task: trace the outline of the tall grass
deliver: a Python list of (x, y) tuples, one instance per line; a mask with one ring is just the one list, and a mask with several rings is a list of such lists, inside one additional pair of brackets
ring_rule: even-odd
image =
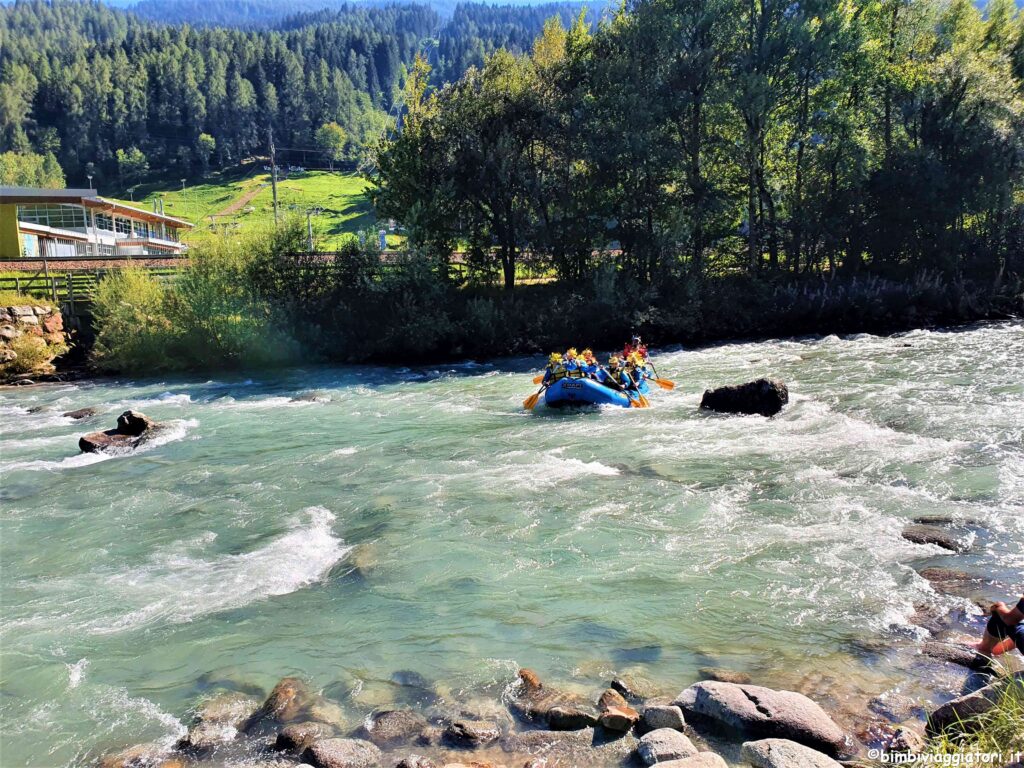
[[(1024, 758), (1024, 678), (1009, 678), (992, 707), (988, 711), (957, 724), (930, 742), (927, 754), (950, 758), (934, 765), (963, 765), (978, 764), (976, 755), (1002, 754), (1002, 760), (991, 764), (1000, 766)], [(966, 762), (973, 758), (975, 763)], [(959, 762), (952, 758), (960, 758)]]

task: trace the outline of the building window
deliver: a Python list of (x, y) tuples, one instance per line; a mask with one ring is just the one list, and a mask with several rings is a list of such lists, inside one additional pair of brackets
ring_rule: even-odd
[(71, 229), (86, 229), (86, 213), (84, 207), (77, 205), (57, 204), (18, 205), (18, 219), (23, 222), (56, 228)]
[(121, 217), (117, 217), (115, 220), (115, 231), (117, 236), (126, 237), (131, 237), (131, 221)]
[(146, 238), (148, 234), (148, 228), (145, 222), (136, 220), (132, 220), (133, 237), (138, 238)]
[(99, 213), (95, 215), (95, 225), (98, 230), (114, 233), (114, 228), (113, 218), (111, 215)]

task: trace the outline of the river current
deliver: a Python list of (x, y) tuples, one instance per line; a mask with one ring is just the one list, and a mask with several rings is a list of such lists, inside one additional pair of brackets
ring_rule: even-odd
[[(353, 718), (403, 699), (402, 682), (418, 672), (447, 697), (501, 688), (525, 665), (562, 684), (592, 691), (615, 672), (639, 676), (672, 695), (694, 681), (706, 665), (745, 671), (762, 683), (794, 687), (833, 702), (893, 689), (931, 696), (936, 682), (909, 670), (914, 648), (927, 634), (913, 619), (921, 603), (976, 616), (970, 601), (937, 594), (917, 572), (925, 565), (951, 565), (992, 578), (986, 597), (1019, 595), (1024, 587), (1024, 324), (1010, 323), (896, 335), (811, 338), (654, 351), (659, 371), (679, 386), (652, 394), (650, 410), (522, 411), (541, 358), (420, 368), (314, 368), (239, 377), (114, 380), (0, 389), (0, 612), (3, 766), (71, 766), (123, 745), (180, 736), (190, 705), (218, 684), (268, 689), (284, 674), (299, 674), (340, 702)], [(784, 379), (792, 401), (777, 418), (718, 416), (697, 410), (703, 388), (766, 375)], [(170, 425), (157, 441), (132, 456), (109, 458), (77, 453), (77, 437), (108, 426), (129, 407)], [(900, 538), (905, 523), (931, 513), (972, 521), (972, 552), (959, 556)], [(101, 413), (76, 423), (60, 413), (90, 405)]]

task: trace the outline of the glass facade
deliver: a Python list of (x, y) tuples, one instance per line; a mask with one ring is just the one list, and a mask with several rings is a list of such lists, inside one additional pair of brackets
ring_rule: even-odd
[(38, 204), (36, 205), (18, 205), (18, 219), (23, 222), (63, 229), (86, 229), (86, 214), (83, 206), (62, 204)]
[[(148, 244), (132, 242), (156, 239), (178, 243), (178, 231), (159, 222), (155, 223), (110, 212), (99, 212), (84, 205), (55, 203), (18, 204), (17, 217), (21, 223), (80, 232), (88, 236), (90, 243), (78, 243), (68, 238), (61, 238), (57, 232), (50, 235), (42, 235), (34, 250), (42, 255), (53, 257), (120, 255), (129, 251), (141, 255), (163, 255), (180, 252), (180, 249), (160, 250)], [(32, 246), (26, 242), (22, 249), (23, 253), (32, 252)], [(118, 242), (126, 240), (133, 243), (123, 248)]]

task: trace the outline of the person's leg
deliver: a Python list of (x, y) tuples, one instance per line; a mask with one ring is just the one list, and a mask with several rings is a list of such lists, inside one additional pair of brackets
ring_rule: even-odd
[[(1004, 647), (1009, 637), (1009, 629), (998, 616), (992, 615), (987, 624), (981, 641), (975, 646), (979, 653), (991, 656), (1000, 655), (1008, 650)], [(1013, 641), (1010, 640), (1009, 650), (1013, 648)]]

